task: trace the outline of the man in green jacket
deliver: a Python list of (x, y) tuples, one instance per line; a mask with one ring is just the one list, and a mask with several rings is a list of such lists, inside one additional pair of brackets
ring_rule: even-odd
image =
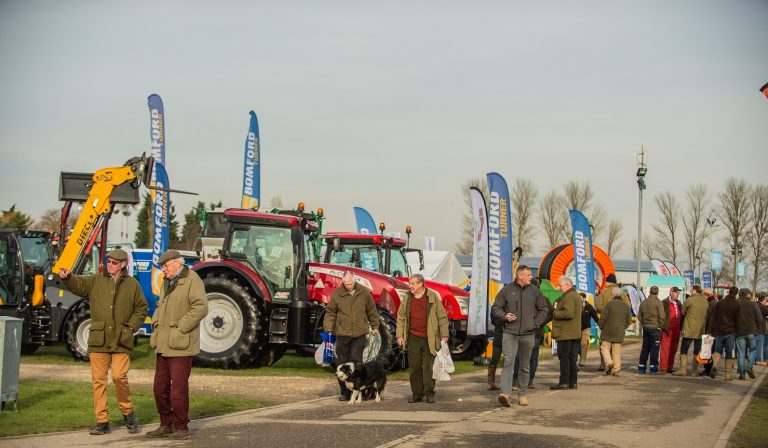
[(139, 429), (135, 415), (127, 377), (130, 364), (130, 354), (134, 346), (134, 334), (144, 322), (147, 312), (147, 304), (138, 281), (127, 274), (127, 253), (121, 249), (116, 249), (106, 253), (106, 272), (87, 276), (75, 275), (65, 268), (58, 273), (70, 291), (77, 295), (87, 297), (90, 306), (91, 324), (88, 339), (88, 349), (92, 376), (94, 407), (97, 424), (89, 433), (93, 435), (102, 435), (111, 432), (109, 425), (109, 413), (106, 393), (108, 372), (111, 367), (117, 400), (129, 433), (138, 433)]
[(694, 345), (693, 352), (691, 376), (696, 376), (698, 368), (697, 357), (701, 349), (702, 343), (701, 337), (704, 331), (706, 324), (706, 318), (709, 304), (703, 294), (701, 285), (693, 285), (692, 289), (693, 293), (684, 303), (682, 307), (681, 313), (683, 317), (682, 328), (682, 340), (680, 350), (680, 362), (681, 366), (679, 370), (672, 375), (678, 376), (686, 376), (686, 372), (688, 359), (688, 353), (691, 343)]
[(408, 400), (409, 403), (422, 402), (425, 396), (427, 403), (435, 403), (435, 383), (432, 366), (442, 342), (447, 342), (449, 338), (448, 321), (447, 314), (437, 293), (424, 287), (424, 277), (419, 274), (415, 274), (409, 278), (409, 293), (401, 303), (398, 310), (396, 332), (397, 344), (404, 347), (407, 353), (409, 366), (409, 376), (412, 393)]
[(611, 290), (613, 298), (605, 306), (599, 322), (601, 330), (601, 352), (606, 363), (606, 375), (611, 375), (618, 376), (621, 368), (621, 347), (624, 340), (626, 328), (632, 323), (632, 315), (630, 307), (622, 300), (622, 289), (615, 285)]
[(560, 376), (558, 384), (549, 388), (553, 390), (577, 388), (577, 358), (580, 351), (581, 333), (581, 316), (583, 309), (582, 300), (571, 279), (562, 275), (559, 280), (559, 288), (563, 294), (558, 300), (553, 315), (552, 336), (557, 342), (557, 355), (560, 362)]
[[(606, 286), (598, 295), (595, 300), (595, 309), (599, 316), (603, 311), (604, 307), (613, 299), (612, 292), (612, 288), (618, 286), (615, 273), (609, 273), (606, 277)], [(600, 350), (601, 361), (597, 371), (603, 371), (606, 367), (605, 360), (602, 354), (602, 350)], [(631, 309), (631, 302), (627, 293), (622, 291), (622, 299)]]
[(182, 257), (177, 250), (168, 250), (158, 260), (165, 278), (163, 283), (160, 299), (152, 318), (153, 333), (150, 338), (150, 344), (156, 351), (156, 368), (154, 380), (154, 395), (158, 412), (160, 416), (160, 427), (148, 433), (147, 437), (167, 437), (175, 439), (188, 439), (189, 391), (188, 382), (193, 359), (200, 351), (200, 338), (199, 323), (206, 317), (208, 310), (208, 303), (204, 285), (199, 276), (185, 265)]
[[(335, 348), (336, 364), (340, 365), (348, 362), (361, 363), (366, 342), (366, 337), (369, 332), (374, 335), (378, 334), (379, 321), (375, 303), (369, 290), (356, 282), (355, 275), (350, 271), (346, 271), (342, 277), (342, 286), (336, 289), (333, 293), (326, 309), (323, 326), (326, 331), (337, 335)], [(351, 392), (343, 381), (339, 380), (340, 393), (339, 401), (349, 401)]]

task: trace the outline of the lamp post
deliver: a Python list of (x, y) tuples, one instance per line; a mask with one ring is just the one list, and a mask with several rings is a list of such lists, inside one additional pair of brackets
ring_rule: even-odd
[(739, 257), (742, 255), (742, 247), (735, 239), (733, 244), (731, 246), (731, 253), (733, 256), (733, 286), (736, 286), (738, 275), (737, 277)]
[(646, 188), (645, 177), (647, 173), (647, 155), (644, 151), (644, 148), (641, 144), (641, 152), (636, 155), (636, 158), (638, 166), (636, 174), (637, 182), (639, 189), (638, 227), (637, 247), (636, 258), (637, 279), (636, 282), (639, 289), (641, 281), (640, 278), (640, 265), (642, 242), (642, 204), (643, 192)]

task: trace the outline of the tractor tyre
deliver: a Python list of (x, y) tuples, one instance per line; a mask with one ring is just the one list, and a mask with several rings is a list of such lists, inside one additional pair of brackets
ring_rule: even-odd
[(381, 340), (380, 354), (386, 354), (390, 367), (390, 371), (398, 371), (403, 369), (403, 352), (397, 347), (396, 340), (396, 319), (386, 310), (377, 307), (377, 311), (379, 319), (379, 326), (378, 331), (381, 336)]
[(466, 333), (460, 334), (456, 331), (457, 322), (453, 320), (449, 320), (449, 340), (448, 344), (450, 348), (452, 360), (472, 360), (476, 354), (479, 340), (468, 337)]
[(268, 342), (268, 327), (262, 298), (256, 296), (246, 283), (226, 273), (218, 274), (210, 273), (203, 280), (208, 300), (208, 314), (200, 323), (200, 353), (194, 358), (195, 365), (228, 369), (235, 369), (261, 365), (258, 361)]
[(66, 348), (75, 360), (84, 361), (89, 362), (88, 345), (88, 340), (90, 331), (91, 321), (90, 308), (86, 303), (71, 311), (66, 320), (64, 326), (64, 336)]

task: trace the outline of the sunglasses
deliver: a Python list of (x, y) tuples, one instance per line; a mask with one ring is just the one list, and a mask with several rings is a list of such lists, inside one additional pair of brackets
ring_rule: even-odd
[(107, 264), (112, 265), (118, 265), (122, 262), (116, 260), (108, 259), (107, 262)]

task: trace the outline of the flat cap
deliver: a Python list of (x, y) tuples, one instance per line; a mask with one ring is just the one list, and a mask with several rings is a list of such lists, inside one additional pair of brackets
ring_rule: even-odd
[(126, 252), (124, 250), (120, 249), (113, 249), (106, 254), (106, 257), (117, 261), (126, 261), (128, 260), (128, 256)]
[(673, 286), (671, 289), (672, 292), (680, 292), (683, 290), (676, 286)]
[(171, 260), (182, 258), (182, 257), (178, 250), (177, 250), (172, 249), (167, 251), (160, 257), (158, 261), (158, 265), (161, 266), (165, 264), (167, 262)]

